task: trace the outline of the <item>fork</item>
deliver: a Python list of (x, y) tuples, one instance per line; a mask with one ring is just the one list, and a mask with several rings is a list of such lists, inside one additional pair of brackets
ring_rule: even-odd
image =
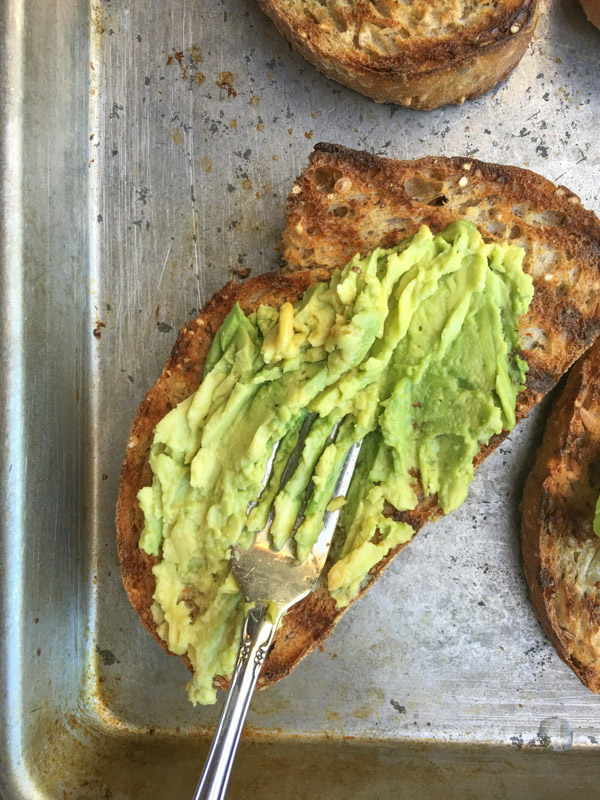
[[(232, 572), (247, 602), (253, 603), (243, 622), (237, 660), (232, 675), (228, 694), (202, 775), (193, 800), (220, 800), (224, 798), (235, 755), (253, 692), (276, 630), (284, 614), (315, 588), (326, 561), (341, 509), (325, 512), (321, 531), (308, 557), (301, 563), (297, 561), (291, 547), (292, 536), (277, 553), (270, 547), (269, 534), (274, 517), (274, 507), (271, 503), (265, 527), (257, 532), (250, 548), (244, 551), (237, 544), (232, 547), (230, 564)], [(358, 441), (350, 447), (332, 493), (332, 499), (346, 495), (356, 464), (362, 442)], [(307, 416), (300, 430), (298, 441), (287, 462), (282, 474), (279, 488), (280, 492), (294, 472), (300, 458), (305, 440), (317, 415), (313, 413)], [(280, 442), (276, 442), (267, 463), (258, 500), (271, 479), (275, 458)], [(311, 482), (308, 486), (294, 527), (295, 531), (306, 507), (311, 491)], [(335, 439), (343, 419), (336, 423), (325, 443), (325, 448)], [(248, 505), (248, 513), (257, 504), (257, 500)]]

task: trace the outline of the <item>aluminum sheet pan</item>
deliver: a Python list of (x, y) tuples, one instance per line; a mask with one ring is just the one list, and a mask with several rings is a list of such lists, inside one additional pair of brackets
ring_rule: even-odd
[[(600, 208), (600, 33), (588, 25), (577, 4), (561, 0), (542, 2), (542, 17), (530, 49), (509, 79), (477, 101), (424, 113), (379, 105), (327, 80), (291, 49), (251, 0), (94, 0), (2, 0), (2, 304), (3, 399), (2, 558), (2, 741), (0, 783), (5, 798), (166, 798), (186, 796), (195, 784), (219, 708), (192, 709), (185, 696), (186, 670), (180, 662), (163, 654), (141, 627), (121, 587), (113, 519), (125, 441), (137, 406), (159, 373), (180, 328), (228, 278), (275, 269), (286, 195), (316, 141), (331, 141), (389, 156), (462, 155), (529, 167), (577, 192), (587, 207)], [(481, 467), (463, 508), (421, 534), (338, 626), (331, 638), (285, 681), (255, 696), (233, 779), (231, 798), (286, 791), (290, 798), (431, 797), (564, 797), (597, 794), (600, 703), (558, 659), (534, 617), (520, 567), (518, 502), (548, 406), (543, 406)]]

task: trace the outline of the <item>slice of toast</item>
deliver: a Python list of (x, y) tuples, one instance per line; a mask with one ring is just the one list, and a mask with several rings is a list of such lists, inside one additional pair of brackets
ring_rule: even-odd
[(259, 4), (279, 30), (304, 57), (327, 76), (379, 102), (390, 102), (422, 109), (429, 109), (479, 96), (508, 75), (521, 59), (532, 37), (538, 17), (538, 0), (502, 0), (476, 3), (463, 0), (411, 0), (404, 2), (392, 0), (259, 0)]
[[(526, 387), (517, 400), (517, 420), (521, 420), (575, 360), (589, 347), (600, 331), (600, 222), (571, 192), (525, 170), (464, 159), (430, 158), (404, 162), (384, 159), (332, 145), (317, 145), (306, 170), (299, 176), (289, 198), (287, 222), (281, 246), (288, 270), (285, 274), (261, 275), (241, 284), (229, 283), (205, 306), (198, 318), (181, 330), (171, 356), (160, 377), (140, 407), (128, 441), (117, 510), (118, 545), (124, 585), (145, 626), (164, 648), (150, 610), (154, 590), (153, 559), (137, 548), (144, 520), (136, 499), (139, 488), (150, 483), (149, 452), (155, 425), (171, 408), (198, 388), (205, 358), (216, 330), (237, 300), (247, 313), (264, 303), (276, 306), (299, 297), (312, 282), (324, 279), (334, 268), (343, 266), (356, 252), (364, 254), (380, 245), (389, 247), (415, 232), (423, 222), (437, 232), (458, 217), (468, 218), (478, 226), (487, 240), (512, 240), (526, 249), (524, 267), (534, 278), (535, 294), (529, 311), (519, 322), (524, 354), (530, 365)], [(328, 636), (345, 609), (338, 609), (323, 586), (295, 606), (285, 618), (260, 675), (259, 686), (265, 686), (289, 674), (298, 662)], [(398, 514), (391, 507), (387, 513), (411, 524), (416, 532), (428, 521), (442, 514), (434, 498), (425, 499), (413, 511)], [(370, 587), (403, 545), (381, 560), (370, 573)], [(497, 435), (480, 453), (475, 463), (480, 463), (504, 438)], [(216, 682), (223, 687), (228, 683), (223, 676)]]
[(535, 464), (526, 482), (522, 503), (522, 549), (525, 572), (535, 610), (559, 655), (594, 693), (600, 693), (600, 539), (593, 531), (595, 505), (600, 493), (600, 340), (580, 360), (570, 373), (565, 387), (552, 410)]

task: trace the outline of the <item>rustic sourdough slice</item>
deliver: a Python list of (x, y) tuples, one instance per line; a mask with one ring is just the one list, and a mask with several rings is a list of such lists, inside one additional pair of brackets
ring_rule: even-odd
[(593, 531), (594, 510), (600, 491), (600, 340), (579, 361), (570, 373), (565, 388), (552, 410), (535, 464), (526, 482), (522, 504), (522, 547), (525, 572), (536, 612), (560, 656), (593, 692), (600, 693), (600, 539)]
[(538, 0), (498, 0), (494, 2), (475, 2), (471, 0), (346, 0), (259, 0), (259, 4), (281, 32), (304, 57), (327, 76), (379, 102), (391, 102), (416, 108), (429, 109), (475, 97), (488, 90), (510, 73), (522, 57), (532, 37), (538, 17)]
[[(416, 231), (422, 222), (439, 231), (458, 216), (472, 220), (489, 240), (510, 240), (526, 248), (525, 269), (532, 275), (536, 292), (528, 314), (521, 318), (520, 330), (525, 355), (530, 365), (526, 387), (517, 399), (517, 420), (521, 419), (600, 333), (600, 223), (593, 213), (584, 210), (575, 195), (528, 171), (464, 159), (430, 158), (401, 162), (377, 157), (331, 145), (317, 145), (306, 170), (298, 178), (288, 201), (288, 213), (282, 248), (289, 273), (258, 276), (242, 284), (228, 284), (204, 308), (198, 318), (182, 329), (162, 374), (141, 405), (131, 431), (122, 473), (117, 515), (118, 544), (124, 585), (143, 623), (165, 650), (150, 611), (154, 589), (153, 559), (136, 547), (144, 521), (136, 500), (137, 490), (151, 481), (148, 457), (155, 424), (174, 406), (197, 388), (213, 335), (236, 300), (248, 313), (263, 303), (275, 305), (298, 298), (313, 281), (324, 279), (334, 268), (343, 266), (356, 251), (364, 254), (379, 245), (390, 246)], [(345, 609), (338, 609), (324, 587), (313, 592), (287, 615), (261, 673), (259, 685), (265, 686), (287, 675), (297, 663), (328, 636)], [(414, 511), (395, 515), (418, 531), (427, 521), (441, 514), (434, 497), (421, 501)], [(396, 548), (371, 571), (371, 585), (402, 547)], [(476, 463), (480, 463), (503, 439), (498, 435), (480, 452)], [(227, 686), (227, 678), (220, 677), (217, 685)]]

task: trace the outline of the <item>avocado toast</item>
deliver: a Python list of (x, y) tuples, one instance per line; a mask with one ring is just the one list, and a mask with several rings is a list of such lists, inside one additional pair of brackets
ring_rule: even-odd
[[(120, 556), (124, 582), (131, 600), (146, 627), (164, 645), (151, 612), (154, 591), (153, 558), (137, 548), (144, 521), (135, 497), (140, 487), (150, 484), (149, 451), (155, 425), (176, 405), (197, 389), (214, 334), (237, 301), (247, 313), (255, 311), (261, 303), (277, 307), (296, 298), (316, 280), (323, 280), (332, 269), (343, 266), (357, 252), (365, 255), (380, 245), (388, 247), (415, 233), (422, 223), (437, 232), (460, 217), (474, 222), (488, 241), (511, 240), (525, 249), (525, 270), (532, 276), (536, 291), (529, 311), (519, 326), (529, 370), (525, 389), (517, 397), (516, 418), (520, 420), (598, 333), (598, 306), (583, 301), (580, 276), (585, 276), (588, 286), (597, 291), (599, 225), (594, 215), (583, 210), (574, 195), (529, 172), (462, 159), (424, 159), (412, 162), (395, 162), (332, 146), (317, 146), (309, 167), (299, 178), (290, 197), (287, 224), (282, 244), (287, 267), (294, 274), (261, 276), (241, 285), (229, 284), (210, 301), (196, 320), (183, 330), (163, 374), (142, 405), (132, 429), (122, 479), (117, 518)], [(323, 585), (287, 616), (261, 674), (261, 686), (287, 675), (297, 662), (329, 634), (342, 612)], [(417, 531), (426, 521), (442, 514), (435, 497), (421, 498), (414, 510), (398, 513), (388, 507), (385, 513)], [(404, 544), (399, 544), (372, 568), (364, 592)], [(500, 432), (476, 455), (476, 465), (500, 442), (506, 433)], [(220, 677), (217, 684), (226, 686), (226, 677)]]

